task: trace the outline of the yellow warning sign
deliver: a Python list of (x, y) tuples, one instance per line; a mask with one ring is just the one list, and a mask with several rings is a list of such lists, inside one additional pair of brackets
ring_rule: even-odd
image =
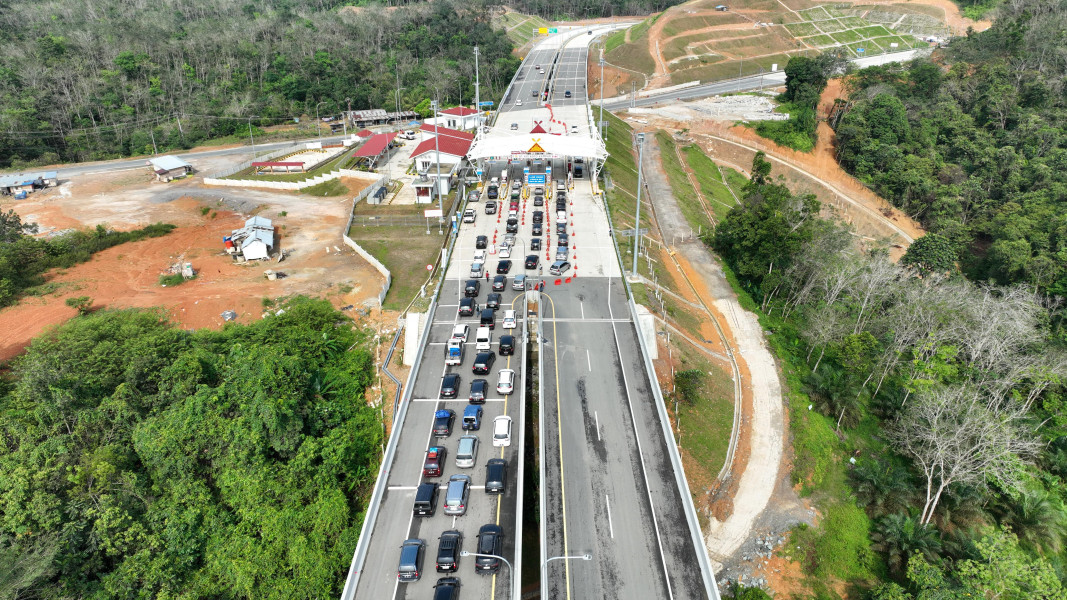
[(543, 153), (546, 151), (539, 145), (538, 140), (535, 140), (533, 146), (527, 152), (534, 153)]
[(545, 35), (548, 34), (548, 28), (542, 27), (538, 29), (538, 33), (541, 35)]

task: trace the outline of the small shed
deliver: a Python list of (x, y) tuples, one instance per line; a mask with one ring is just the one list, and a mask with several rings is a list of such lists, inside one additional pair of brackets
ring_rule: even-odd
[(241, 253), (246, 260), (268, 259), (274, 245), (274, 228), (271, 220), (264, 217), (255, 216), (246, 220), (244, 227), (233, 231), (227, 246), (227, 252), (234, 252), (239, 249)]
[(715, 10), (722, 12), (728, 11), (728, 7), (725, 5), (717, 5), (716, 7), (715, 5)]
[(170, 155), (166, 155), (150, 159), (147, 164), (156, 175), (158, 181), (168, 182), (174, 179), (182, 177), (192, 172), (192, 166), (181, 158)]

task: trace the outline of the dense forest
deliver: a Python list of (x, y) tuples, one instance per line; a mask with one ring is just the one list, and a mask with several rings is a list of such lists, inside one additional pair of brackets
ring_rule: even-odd
[(303, 115), (330, 115), (347, 107), (396, 109), (398, 87), (401, 106), (407, 110), (436, 95), (444, 105), (472, 103), (474, 94), (474, 45), (479, 45), (482, 97), (493, 98), (503, 91), (519, 62), (505, 33), (491, 28), (489, 3), (442, 0), (389, 9), (376, 5), (355, 9), (342, 0), (197, 1), (163, 0), (155, 2), (108, 0), (85, 2), (12, 0), (0, 4), (0, 167), (105, 158), (190, 147), (206, 139), (247, 131), (248, 127), (282, 123)]
[(1067, 60), (1063, 31), (1067, 28), (1067, 4), (1045, 0), (1022, 0), (1000, 6), (992, 29), (953, 41), (950, 48), (925, 61), (868, 68), (848, 77), (849, 109), (836, 124), (838, 159), (842, 166), (922, 223), (930, 231), (946, 240), (969, 278), (1000, 283), (1027, 282), (1055, 295), (1067, 295)]
[(772, 178), (771, 164), (757, 153), (743, 200), (706, 240), (725, 260), (740, 287), (750, 295), (782, 365), (788, 387), (794, 452), (793, 478), (820, 509), (820, 526), (796, 528), (784, 553), (802, 563), (815, 598), (836, 599), (843, 583), (853, 596), (879, 600), (986, 598), (1057, 600), (1067, 597), (1067, 417), (1064, 411), (1067, 356), (1064, 337), (1052, 328), (1054, 307), (1032, 285), (978, 285), (963, 278), (938, 243), (913, 245), (899, 265), (891, 262), (883, 249), (859, 247), (844, 225), (820, 218), (820, 204), (813, 195), (797, 195)]
[[(556, 2), (549, 0), (513, 0), (502, 2), (498, 1), (492, 3), (501, 6), (506, 6), (515, 11), (549, 20), (560, 20), (605, 17), (624, 15), (645, 15), (660, 11), (685, 1), (686, 0), (578, 0), (570, 2)], [(380, 4), (391, 7), (425, 3), (427, 0), (386, 0)], [(375, 0), (360, 0), (348, 3), (361, 6), (375, 4)]]
[(362, 349), (369, 336), (323, 300), (295, 299), (285, 305), (285, 312), (248, 326), (230, 325), (221, 331), (182, 331), (156, 311), (108, 311), (79, 317), (35, 340), (0, 384), (0, 598), (326, 598), (339, 596), (363, 520), (363, 499), (374, 482), (383, 432), (377, 413), (363, 401), (374, 372), (372, 354)]

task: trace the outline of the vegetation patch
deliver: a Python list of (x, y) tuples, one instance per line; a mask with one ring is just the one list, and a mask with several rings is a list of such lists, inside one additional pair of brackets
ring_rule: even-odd
[[(435, 263), (440, 255), (444, 237), (439, 235), (437, 225), (433, 224), (428, 235), (426, 226), (352, 226), (348, 236), (379, 260), (390, 272), (392, 279), (390, 288), (383, 303), (383, 308), (389, 310), (403, 310), (420, 291), (421, 286), (425, 283), (430, 273), (425, 267)], [(430, 293), (433, 289), (426, 289), (426, 294)]]
[(321, 183), (300, 190), (301, 194), (324, 197), (331, 197), (342, 196), (351, 194), (351, 190), (338, 178), (325, 181)]
[(738, 201), (734, 194), (739, 198), (743, 184), (732, 191), (722, 180), (720, 168), (696, 145), (690, 144), (683, 149), (683, 153), (699, 184), (707, 205), (718, 222), (724, 219), (731, 208), (738, 205)]
[(156, 311), (102, 311), (82, 316), (34, 340), (25, 354), (13, 362), (0, 397), (0, 425), (6, 436), (0, 455), (0, 497), (4, 502), (2, 563), (12, 597), (126, 597), (132, 588), (148, 596), (235, 597), (318, 598), (340, 594), (363, 520), (368, 493), (377, 471), (382, 434), (377, 412), (364, 402), (364, 392), (374, 379), (373, 355), (365, 349), (373, 332), (358, 331), (326, 302), (299, 298), (288, 303), (283, 314), (246, 325), (231, 324), (221, 331), (183, 331)]

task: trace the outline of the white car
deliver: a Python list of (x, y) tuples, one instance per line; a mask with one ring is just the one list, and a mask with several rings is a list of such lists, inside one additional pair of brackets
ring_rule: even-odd
[(512, 418), (508, 416), (497, 416), (493, 422), (493, 447), (503, 447), (510, 446), (511, 440)]
[(496, 388), (497, 392), (506, 395), (508, 395), (512, 393), (515, 381), (515, 371), (510, 369), (503, 369), (499, 371), (498, 380)]
[(511, 254), (511, 248), (507, 246), (502, 246), (498, 254), (499, 258), (510, 258)]
[(579, 133), (579, 129), (577, 125), (572, 125), (570, 129), (570, 133), (575, 134)]
[(506, 310), (504, 314), (503, 323), (502, 327), (505, 329), (514, 329), (516, 326), (516, 310)]
[(466, 324), (458, 324), (455, 325), (451, 336), (451, 340), (457, 340), (462, 343), (466, 342), (469, 332), (469, 326)]
[(517, 106), (521, 106), (522, 104), (522, 103), (521, 99), (517, 99), (515, 105)]
[(486, 253), (484, 249), (476, 249), (474, 252), (474, 256), (473, 258), (474, 262), (480, 262), (484, 263), (485, 261)]
[(465, 209), (463, 216), (463, 223), (475, 223), (476, 219), (476, 212), (472, 209)]
[(479, 278), (483, 276), (483, 262), (479, 261), (472, 262), (470, 273), (470, 277), (475, 278)]

